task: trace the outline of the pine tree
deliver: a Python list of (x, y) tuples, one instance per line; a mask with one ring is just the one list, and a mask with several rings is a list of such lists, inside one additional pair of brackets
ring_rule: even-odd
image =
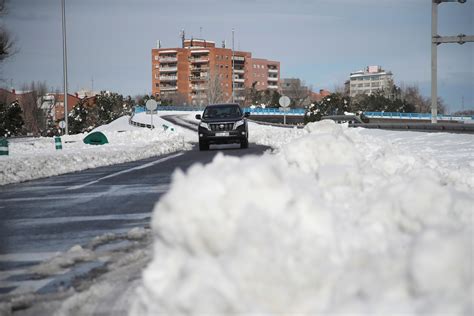
[(124, 107), (124, 103), (123, 96), (116, 93), (112, 93), (103, 91), (98, 95), (96, 97), (96, 102), (98, 117), (98, 125), (102, 125), (107, 124), (118, 118), (123, 115)]
[(321, 120), (322, 116), (335, 115), (344, 115), (345, 112), (349, 110), (350, 106), (350, 98), (346, 97), (339, 93), (334, 93), (324, 98), (318, 103), (312, 104), (306, 111), (304, 119), (305, 123), (317, 121)]
[(71, 134), (76, 134), (81, 133), (87, 131), (89, 126), (88, 117), (89, 112), (85, 105), (83, 99), (76, 104), (76, 106), (69, 112), (68, 118), (69, 130)]
[(18, 102), (19, 101), (13, 101), (10, 105), (6, 105), (2, 103), (0, 105), (0, 137), (7, 137), (19, 135), (22, 133), (22, 129), (24, 122), (22, 115), (22, 110)]

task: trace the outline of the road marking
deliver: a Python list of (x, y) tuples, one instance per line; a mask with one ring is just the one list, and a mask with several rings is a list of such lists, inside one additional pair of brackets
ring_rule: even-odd
[(62, 217), (51, 217), (39, 218), (17, 219), (5, 220), (5, 224), (9, 225), (16, 228), (23, 227), (36, 226), (54, 224), (61, 224), (78, 222), (97, 221), (124, 220), (130, 221), (131, 220), (137, 220), (150, 219), (151, 213), (147, 213), (141, 213), (105, 215), (78, 216)]
[(134, 171), (146, 168), (160, 163), (180, 156), (184, 154), (182, 151), (181, 153), (175, 154), (146, 164), (128, 169), (117, 172), (89, 182), (81, 185), (78, 185), (67, 188), (66, 190), (74, 190), (82, 188), (99, 182), (103, 180), (117, 176), (123, 174)]
[[(44, 201), (67, 200), (88, 200), (103, 196), (105, 192), (86, 192), (84, 193), (76, 193), (73, 195), (69, 194), (65, 195), (52, 195), (33, 197), (12, 198), (4, 199), (1, 201), (7, 203)], [(106, 192), (108, 196), (119, 196), (140, 194), (149, 193), (163, 193), (167, 192), (169, 188), (169, 184), (162, 184), (158, 185), (149, 187), (132, 185), (111, 185), (110, 188), (113, 189)], [(59, 190), (64, 186), (53, 187), (55, 190)], [(0, 206), (0, 209), (6, 207)], [(15, 205), (11, 206), (15, 208)]]

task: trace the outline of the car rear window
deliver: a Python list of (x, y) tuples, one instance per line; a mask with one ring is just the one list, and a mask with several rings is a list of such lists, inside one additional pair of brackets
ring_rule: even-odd
[(203, 114), (203, 118), (207, 118), (211, 119), (218, 118), (237, 118), (242, 116), (242, 112), (240, 108), (240, 107), (232, 105), (233, 106), (217, 106), (207, 107), (204, 112)]

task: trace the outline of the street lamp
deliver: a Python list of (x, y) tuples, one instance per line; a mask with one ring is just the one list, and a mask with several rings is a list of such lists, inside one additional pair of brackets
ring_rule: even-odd
[(63, 81), (64, 87), (64, 114), (65, 130), (65, 134), (68, 135), (68, 102), (67, 97), (68, 93), (67, 82), (67, 58), (66, 35), (66, 29), (65, 6), (65, 0), (61, 0), (62, 16), (62, 27), (63, 49), (63, 75), (64, 83)]
[(464, 34), (460, 34), (456, 36), (439, 36), (437, 28), (438, 10), (438, 5), (444, 2), (457, 2), (462, 4), (466, 2), (466, 0), (432, 0), (432, 37), (431, 60), (431, 123), (437, 123), (437, 65), (437, 45), (444, 43), (457, 43), (462, 45), (466, 42), (474, 42), (474, 36), (467, 36)]
[(234, 103), (235, 95), (235, 88), (234, 71), (234, 61), (235, 57), (234, 46), (234, 30), (232, 27), (232, 103)]

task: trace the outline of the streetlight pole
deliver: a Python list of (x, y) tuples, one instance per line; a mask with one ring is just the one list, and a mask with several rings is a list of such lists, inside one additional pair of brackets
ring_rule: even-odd
[[(437, 46), (438, 44), (432, 41), (431, 48), (431, 123), (437, 123)], [(432, 32), (432, 39), (437, 35), (437, 30), (438, 8), (438, 4), (433, 0), (432, 3), (432, 23), (431, 28)]]
[(432, 33), (431, 58), (431, 123), (437, 123), (437, 112), (438, 108), (437, 91), (437, 45), (444, 43), (457, 43), (462, 45), (466, 42), (474, 42), (474, 36), (468, 36), (464, 34), (460, 34), (456, 36), (439, 36), (438, 33), (437, 23), (438, 17), (438, 5), (444, 2), (457, 2), (462, 4), (466, 2), (466, 0), (432, 0), (432, 27), (431, 25)]
[(65, 5), (65, 0), (61, 0), (62, 16), (62, 26), (63, 48), (63, 75), (64, 83), (63, 81), (64, 89), (64, 114), (65, 130), (65, 134), (68, 135), (68, 97), (67, 99), (68, 94), (67, 71), (67, 57), (66, 34), (66, 28)]
[(232, 29), (232, 103), (234, 103), (235, 94), (234, 90), (235, 92), (234, 72), (234, 61), (235, 57), (234, 50), (234, 29)]

